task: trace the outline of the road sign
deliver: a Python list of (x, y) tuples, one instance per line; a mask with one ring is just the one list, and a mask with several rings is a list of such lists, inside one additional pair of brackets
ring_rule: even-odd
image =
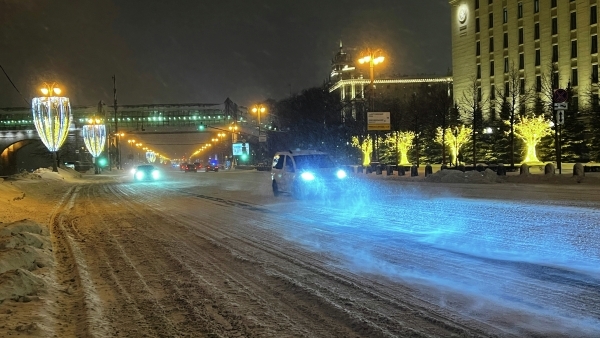
[(386, 131), (390, 130), (391, 127), (390, 124), (368, 124), (368, 131)]
[(568, 103), (564, 102), (560, 102), (562, 103), (554, 103), (554, 109), (557, 110), (568, 110)]
[(249, 154), (249, 144), (247, 143), (234, 143), (232, 146), (232, 151), (233, 155), (237, 156), (241, 156)]
[(390, 130), (391, 128), (390, 116), (390, 112), (367, 112), (367, 131), (376, 130)]
[(559, 125), (563, 125), (564, 123), (564, 110), (557, 110), (557, 115), (556, 117), (558, 126)]
[(553, 102), (556, 103), (560, 103), (567, 102), (568, 98), (568, 92), (564, 89), (555, 89), (553, 93)]

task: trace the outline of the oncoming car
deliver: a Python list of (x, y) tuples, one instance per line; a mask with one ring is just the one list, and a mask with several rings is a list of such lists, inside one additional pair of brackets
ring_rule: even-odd
[(335, 164), (327, 153), (311, 150), (299, 150), (295, 151), (289, 151), (277, 152), (274, 157), (271, 172), (273, 194), (277, 196), (282, 192), (290, 193), (294, 197), (300, 199), (311, 196), (340, 195), (346, 191), (349, 185), (350, 178), (348, 172)]
[(151, 165), (140, 165), (132, 170), (134, 179), (134, 181), (154, 181), (159, 180), (161, 176), (159, 170), (155, 166)]

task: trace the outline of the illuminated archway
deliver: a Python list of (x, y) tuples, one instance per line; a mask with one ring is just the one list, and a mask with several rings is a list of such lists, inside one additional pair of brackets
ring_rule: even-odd
[(18, 167), (17, 154), (20, 149), (26, 146), (34, 143), (38, 143), (42, 144), (39, 139), (24, 139), (11, 144), (4, 148), (0, 154), (0, 176), (6, 176), (16, 174), (18, 173)]

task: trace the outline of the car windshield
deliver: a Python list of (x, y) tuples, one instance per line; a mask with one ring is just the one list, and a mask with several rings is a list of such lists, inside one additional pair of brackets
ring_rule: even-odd
[(335, 167), (335, 164), (328, 155), (324, 154), (314, 154), (310, 155), (298, 155), (293, 157), (295, 161), (297, 169), (301, 170), (306, 169), (331, 168)]
[(153, 170), (154, 168), (154, 166), (150, 165), (140, 165), (142, 166), (138, 166), (137, 170), (146, 170), (144, 171)]

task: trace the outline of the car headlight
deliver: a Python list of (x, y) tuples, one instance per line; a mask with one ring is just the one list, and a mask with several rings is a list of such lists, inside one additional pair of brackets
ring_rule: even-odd
[(136, 171), (136, 170), (134, 167), (132, 170), (131, 168), (131, 173), (135, 175)]
[(347, 177), (347, 173), (343, 170), (339, 169), (341, 170), (338, 170), (336, 174), (337, 178), (342, 179), (346, 178)]
[(315, 177), (313, 173), (309, 172), (304, 172), (301, 174), (301, 178), (306, 181), (310, 181), (314, 180)]
[(152, 178), (154, 179), (158, 179), (160, 176), (160, 174), (158, 170), (154, 170), (152, 173)]
[(136, 172), (135, 175), (136, 179), (141, 180), (144, 178), (144, 172), (140, 171)]

